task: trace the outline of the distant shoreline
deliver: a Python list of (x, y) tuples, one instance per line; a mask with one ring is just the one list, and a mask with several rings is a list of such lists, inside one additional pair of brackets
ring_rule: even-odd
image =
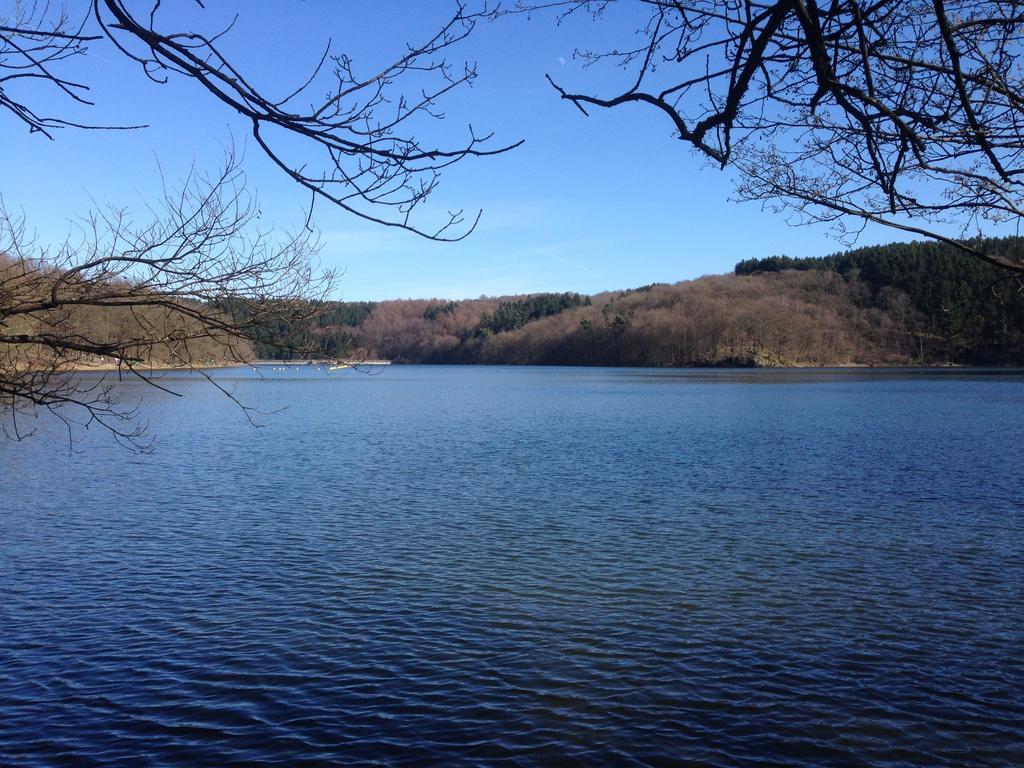
[[(183, 371), (194, 370), (213, 370), (237, 368), (269, 368), (277, 366), (304, 367), (324, 367), (341, 364), (337, 362), (320, 359), (303, 359), (281, 360), (260, 359), (249, 361), (234, 361), (204, 364), (183, 365), (141, 363), (131, 367), (116, 362), (94, 363), (79, 362), (68, 365), (65, 370), (71, 372), (107, 372), (131, 370), (149, 372)], [(370, 359), (343, 363), (345, 367), (379, 367), (392, 365), (391, 361)]]
[(125, 364), (111, 363), (88, 364), (84, 363), (75, 363), (67, 367), (66, 371), (75, 373), (88, 372), (113, 372), (117, 371), (128, 372), (133, 370), (137, 372), (154, 372), (221, 369), (249, 367), (247, 363), (232, 362), (228, 363), (215, 363), (199, 365), (178, 365), (141, 363), (131, 367)]
[[(979, 366), (950, 363), (926, 364), (898, 364), (844, 363), (820, 365), (806, 364), (770, 365), (697, 365), (664, 366), (606, 365), (560, 365), (538, 364), (478, 363), (446, 363), (396, 362), (391, 364), (403, 366), (508, 367), (524, 368), (537, 367), (632, 368), (644, 368), (654, 370), (685, 370), (692, 369), (727, 370), (784, 370), (875, 369), (971, 369)], [(270, 368), (274, 366), (299, 367), (321, 367), (326, 364), (321, 361), (291, 360), (260, 360), (251, 362), (229, 362), (198, 365), (140, 364), (131, 369), (127, 366), (114, 363), (90, 364), (77, 363), (68, 367), (67, 372), (79, 373), (100, 372), (126, 372), (151, 373), (197, 370), (217, 370), (237, 368)], [(368, 361), (364, 363), (350, 363), (347, 367), (358, 369), (362, 366), (381, 366), (379, 361)], [(980, 366), (986, 368), (1012, 368), (1016, 366)]]

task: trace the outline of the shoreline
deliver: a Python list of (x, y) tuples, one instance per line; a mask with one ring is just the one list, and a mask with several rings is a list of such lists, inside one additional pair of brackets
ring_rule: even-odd
[[(394, 363), (389, 361), (388, 365), (414, 366), (497, 367), (505, 366), (518, 368), (541, 367), (563, 368), (567, 367), (600, 368), (642, 368), (654, 370), (692, 370), (697, 369), (720, 370), (828, 370), (843, 369), (858, 370), (905, 369), (930, 370), (973, 369), (979, 366), (951, 363), (928, 364), (877, 364), (852, 362), (820, 365), (806, 364), (774, 365), (713, 365), (645, 366), (570, 365), (540, 365), (501, 363)], [(274, 366), (295, 367), (318, 367), (322, 362), (313, 363), (299, 360), (285, 360), (275, 361), (259, 360), (250, 362), (225, 362), (200, 365), (141, 364), (134, 367), (135, 372), (150, 373), (199, 370), (220, 370), (236, 368), (257, 368)], [(130, 372), (128, 366), (114, 363), (86, 364), (74, 363), (63, 371), (68, 373), (111, 372)], [(380, 366), (381, 362), (369, 361), (365, 363), (351, 363), (346, 367), (358, 368), (363, 365)], [(1015, 368), (1013, 366), (980, 366), (984, 368), (995, 367)]]
[(249, 363), (239, 362), (215, 363), (200, 365), (139, 364), (131, 368), (125, 364), (111, 363), (88, 364), (82, 363), (75, 363), (68, 366), (64, 371), (73, 373), (92, 372), (129, 372), (133, 370), (137, 372), (157, 372), (223, 369), (249, 367)]

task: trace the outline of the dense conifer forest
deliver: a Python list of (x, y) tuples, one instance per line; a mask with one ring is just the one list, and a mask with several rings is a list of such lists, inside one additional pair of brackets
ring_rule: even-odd
[[(435, 299), (325, 304), (310, 327), (262, 329), (257, 354), (262, 357), (285, 358), (309, 354), (331, 357), (384, 358), (405, 363), (462, 363), (669, 366), (912, 365), (1024, 365), (1024, 296), (1020, 279), (936, 242), (914, 242), (862, 248), (819, 258), (796, 259), (784, 256), (740, 261), (732, 274), (585, 296), (571, 293), (488, 298), (460, 301)], [(1024, 239), (979, 240), (988, 251), (1009, 254), (1024, 246)]]

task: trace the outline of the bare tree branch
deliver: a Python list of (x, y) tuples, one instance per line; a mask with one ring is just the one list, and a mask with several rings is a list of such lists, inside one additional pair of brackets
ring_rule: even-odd
[[(510, 150), (468, 127), (462, 140), (446, 147), (417, 138), (426, 127), (443, 118), (442, 100), (476, 80), (475, 64), (452, 64), (447, 57), (489, 12), (469, 12), (459, 3), (434, 36), (400, 50), (390, 63), (367, 75), (327, 40), (314, 67), (285, 96), (273, 95), (231, 56), (233, 21), (218, 29), (180, 28), (160, 0), (68, 0), (73, 10), (42, 0), (14, 0), (11, 11), (0, 17), (0, 111), (35, 133), (54, 139), (65, 128), (131, 129), (142, 126), (94, 125), (35, 110), (46, 88), (65, 100), (70, 114), (96, 108), (80, 64), (96, 48), (106, 46), (140, 66), (142, 76), (160, 85), (175, 77), (198, 86), (224, 109), (241, 117), (260, 148), (288, 178), (310, 192), (310, 209), (303, 229), (280, 240), (257, 228), (255, 204), (245, 188), (238, 161), (230, 152), (221, 171), (209, 177), (194, 171), (138, 219), (129, 209), (106, 207), (78, 220), (71, 239), (59, 245), (38, 243), (19, 216), (0, 201), (0, 409), (8, 418), (3, 428), (16, 439), (32, 432), (32, 418), (49, 412), (65, 423), (72, 437), (97, 425), (132, 447), (146, 446), (136, 407), (119, 402), (115, 381), (76, 376), (81, 366), (101, 363), (162, 388), (151, 375), (154, 364), (197, 369), (214, 362), (243, 361), (252, 357), (251, 339), (266, 343), (266, 329), (309, 318), (334, 284), (334, 274), (318, 271), (311, 216), (317, 199), (379, 225), (404, 229), (434, 240), (460, 240), (473, 230), (481, 214), (453, 211), (431, 222), (419, 213), (451, 164)], [(256, 4), (238, 4), (245, 11), (257, 12)]]
[[(625, 30), (623, 44), (612, 51), (576, 51), (587, 66), (608, 62), (632, 72), (630, 88), (602, 96), (552, 82), (560, 97), (576, 105), (611, 108), (630, 103), (648, 104), (668, 116), (677, 137), (720, 166), (739, 171), (738, 196), (791, 210), (799, 223), (827, 222), (845, 237), (855, 236), (863, 222), (873, 222), (954, 244), (965, 252), (1013, 272), (1024, 273), (1024, 262), (979, 252), (970, 242), (987, 224), (1016, 220), (1024, 213), (1024, 77), (1021, 66), (1024, 8), (1019, 1), (944, 0), (849, 0), (818, 5), (814, 0), (730, 1), (694, 0), (646, 0), (638, 5), (592, 0), (521, 3), (518, 12), (552, 11), (563, 16), (584, 13)], [(627, 22), (610, 20), (613, 13), (634, 13), (640, 7), (648, 20), (629, 38)]]
[[(32, 418), (44, 412), (58, 416), (74, 433), (97, 425), (110, 431), (117, 439), (137, 448), (146, 446), (135, 405), (121, 404), (114, 380), (79, 377), (79, 369), (100, 364), (165, 389), (152, 375), (153, 367), (168, 366), (200, 371), (209, 365), (244, 362), (252, 358), (251, 340), (257, 328), (307, 320), (334, 286), (334, 273), (318, 270), (316, 236), (305, 228), (283, 239), (257, 227), (257, 205), (246, 190), (235, 158), (229, 154), (220, 173), (210, 176), (194, 173), (179, 187), (166, 189), (160, 204), (150, 207), (148, 220), (138, 221), (128, 210), (110, 207), (77, 220), (72, 237), (55, 248), (38, 244), (23, 221), (0, 203), (0, 407), (8, 416), (8, 433), (19, 438)], [(238, 402), (248, 417), (252, 408)]]
[(453, 65), (446, 57), (489, 13), (486, 8), (470, 13), (460, 3), (438, 32), (424, 42), (408, 45), (391, 63), (368, 75), (359, 74), (350, 56), (333, 52), (329, 41), (316, 67), (285, 97), (273, 96), (233, 61), (228, 51), (232, 25), (209, 33), (198, 29), (175, 29), (158, 0), (140, 6), (119, 0), (78, 0), (83, 12), (77, 20), (45, 3), (16, 3), (13, 18), (0, 25), (0, 106), (35, 131), (52, 138), (56, 130), (64, 127), (127, 129), (141, 126), (96, 126), (38, 114), (31, 108), (33, 87), (45, 83), (79, 106), (91, 106), (88, 85), (74, 79), (76, 63), (103, 39), (142, 68), (142, 75), (159, 84), (178, 76), (204, 89), (224, 108), (241, 116), (263, 152), (291, 179), (316, 199), (377, 224), (405, 229), (434, 240), (460, 240), (473, 231), (481, 214), (452, 211), (432, 223), (420, 222), (415, 213), (437, 188), (444, 169), (459, 161), (507, 152), (522, 142), (494, 147), (491, 134), (478, 134), (468, 125), (463, 141), (447, 147), (424, 142), (416, 136), (431, 122), (445, 118), (439, 104), (451, 92), (472, 84), (478, 75), (474, 64)]

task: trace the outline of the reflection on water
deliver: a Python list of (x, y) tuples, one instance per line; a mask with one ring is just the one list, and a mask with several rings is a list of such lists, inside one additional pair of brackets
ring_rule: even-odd
[(164, 378), (186, 398), (144, 392), (157, 452), (135, 458), (98, 435), (73, 457), (58, 430), (23, 444), (0, 443), (0, 764), (580, 764), (1021, 765), (1024, 761), (1024, 617), (1024, 484), (1021, 480), (1024, 380), (1019, 372), (736, 371), (392, 367), (379, 376), (306, 370), (217, 372), (239, 398), (271, 414), (257, 430), (216, 390), (180, 373)]

